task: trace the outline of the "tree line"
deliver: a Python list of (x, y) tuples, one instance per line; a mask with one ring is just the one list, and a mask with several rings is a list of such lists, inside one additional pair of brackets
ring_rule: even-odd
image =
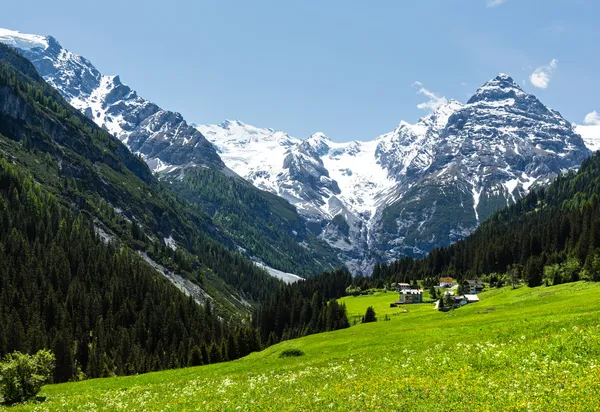
[(284, 340), (296, 338), (306, 335), (345, 328), (349, 326), (345, 305), (337, 303), (336, 299), (345, 295), (345, 290), (352, 282), (352, 276), (348, 271), (337, 270), (288, 285), (282, 285), (274, 295), (262, 303), (253, 315), (253, 324), (257, 329), (261, 340), (268, 345)]

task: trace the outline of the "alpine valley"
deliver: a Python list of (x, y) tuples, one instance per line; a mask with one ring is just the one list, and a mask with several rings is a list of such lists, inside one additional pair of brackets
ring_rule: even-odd
[[(88, 60), (64, 49), (54, 38), (0, 30), (0, 41), (17, 48), (35, 67), (44, 79), (77, 109), (120, 140), (134, 153), (141, 155), (159, 179), (169, 182), (179, 197), (202, 207), (216, 229), (218, 241), (269, 268), (272, 274), (291, 277), (280, 271), (308, 275), (345, 265), (353, 274), (370, 274), (376, 263), (387, 263), (404, 256), (422, 257), (436, 247), (445, 246), (465, 237), (496, 210), (514, 203), (536, 187), (546, 186), (559, 174), (578, 167), (592, 153), (589, 148), (597, 148), (597, 129), (578, 128), (524, 90), (507, 75), (501, 74), (482, 85), (466, 103), (451, 100), (414, 124), (402, 122), (391, 132), (361, 141), (338, 143), (319, 132), (303, 140), (272, 129), (255, 127), (239, 121), (226, 121), (218, 125), (191, 125), (178, 113), (165, 110), (141, 97), (122, 82), (119, 77), (101, 75)], [(165, 235), (166, 240), (176, 246), (180, 239)]]

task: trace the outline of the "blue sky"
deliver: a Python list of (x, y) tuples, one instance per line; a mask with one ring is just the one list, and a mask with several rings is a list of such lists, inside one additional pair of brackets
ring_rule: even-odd
[(162, 107), (181, 112), (190, 123), (219, 123), (226, 119), (238, 119), (255, 126), (276, 128), (302, 138), (320, 130), (336, 141), (368, 140), (393, 129), (402, 119), (414, 123), (443, 97), (464, 101), (483, 83), (501, 71), (510, 74), (524, 89), (537, 95), (543, 103), (561, 112), (569, 121), (582, 123), (587, 113), (600, 110), (600, 0), (432, 0), (359, 2), (355, 1), (168, 1), (62, 1), (32, 0), (4, 2), (0, 16), (0, 27), (31, 33), (54, 35), (64, 47), (88, 58), (103, 74), (120, 74), (122, 81)]

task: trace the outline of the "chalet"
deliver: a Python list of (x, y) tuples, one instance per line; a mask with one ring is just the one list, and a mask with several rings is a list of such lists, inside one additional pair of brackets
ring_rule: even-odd
[(484, 288), (484, 285), (482, 281), (478, 279), (474, 279), (476, 280), (464, 280), (462, 284), (463, 289), (463, 293), (468, 294), (475, 295), (482, 292)]
[(439, 286), (443, 288), (447, 288), (452, 287), (454, 283), (454, 279), (451, 277), (441, 277), (439, 280)]
[(422, 303), (423, 290), (413, 289), (407, 289), (399, 291), (400, 296), (399, 303), (401, 304), (418, 303)]
[(398, 291), (407, 290), (411, 289), (411, 285), (407, 283), (398, 283), (396, 287)]

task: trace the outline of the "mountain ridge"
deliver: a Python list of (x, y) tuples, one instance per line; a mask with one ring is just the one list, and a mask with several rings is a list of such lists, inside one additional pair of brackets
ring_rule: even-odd
[[(304, 139), (295, 138), (282, 131), (248, 125), (240, 121), (226, 122), (221, 125), (195, 125), (216, 146), (225, 163), (255, 185), (288, 199), (311, 223), (311, 229), (338, 251), (342, 260), (356, 273), (368, 273), (376, 262), (389, 261), (404, 255), (422, 256), (434, 247), (446, 245), (467, 235), (487, 216), (501, 206), (514, 202), (536, 185), (545, 185), (559, 173), (576, 166), (590, 153), (571, 125), (558, 112), (547, 108), (534, 96), (525, 92), (507, 74), (499, 74), (479, 88), (465, 104), (452, 99), (414, 124), (403, 121), (392, 131), (370, 140), (338, 143), (319, 133)], [(430, 230), (427, 222), (457, 203), (461, 205), (456, 223), (447, 218), (435, 222), (444, 228), (440, 234)], [(487, 176), (477, 171), (479, 161), (490, 170)], [(458, 186), (448, 178), (466, 177)], [(251, 142), (244, 139), (249, 130), (254, 138)], [(268, 139), (276, 134), (282, 139)], [(504, 155), (511, 159), (501, 162)]]

